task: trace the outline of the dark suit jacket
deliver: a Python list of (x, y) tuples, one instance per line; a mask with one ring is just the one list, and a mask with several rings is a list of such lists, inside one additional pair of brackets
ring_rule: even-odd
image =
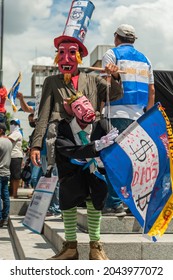
[(60, 202), (60, 208), (63, 210), (71, 208), (80, 204), (89, 196), (90, 196), (93, 203), (95, 209), (101, 210), (103, 208), (107, 193), (107, 184), (93, 173), (90, 173), (89, 167), (83, 171), (83, 166), (78, 165), (71, 163), (70, 159), (82, 159), (98, 157), (100, 153), (95, 150), (95, 145), (94, 140), (98, 140), (103, 136), (107, 134), (108, 130), (107, 121), (104, 119), (93, 124), (93, 128), (91, 136), (91, 143), (84, 145), (76, 145), (74, 137), (70, 126), (68, 121), (64, 120), (60, 121), (58, 129), (58, 134), (56, 142), (56, 160), (60, 181), (60, 190), (59, 194)]
[[(47, 77), (44, 82), (42, 90), (42, 95), (40, 103), (39, 108), (38, 118), (32, 143), (32, 147), (42, 147), (43, 138), (44, 136), (49, 122), (59, 121), (65, 118), (69, 118), (69, 116), (66, 112), (64, 108), (63, 103), (64, 98), (68, 98), (75, 93), (74, 89), (71, 83), (66, 85), (62, 74), (58, 74)], [(108, 87), (106, 81), (98, 75), (94, 75), (85, 73), (80, 73), (78, 83), (78, 90), (82, 92), (91, 102), (95, 111), (100, 111), (100, 102), (106, 100), (107, 91)], [(122, 88), (113, 78), (111, 82), (110, 99), (114, 100), (118, 99), (122, 97)]]

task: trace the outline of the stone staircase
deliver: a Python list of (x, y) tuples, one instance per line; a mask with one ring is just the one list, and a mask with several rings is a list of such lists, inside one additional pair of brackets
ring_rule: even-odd
[[(4, 249), (0, 251), (0, 259), (39, 260), (44, 260), (53, 255), (62, 248), (62, 244), (64, 240), (64, 235), (63, 222), (61, 216), (46, 217), (43, 229), (42, 234), (37, 234), (24, 227), (22, 223), (26, 210), (30, 201), (29, 199), (16, 199), (11, 201), (11, 209), (9, 227), (0, 229), (0, 248), (2, 245)], [(173, 244), (173, 222), (172, 220), (165, 234), (156, 242), (152, 242), (142, 235), (141, 227), (133, 216), (118, 217), (108, 216), (103, 216), (101, 226), (101, 239), (104, 248), (108, 256), (111, 260), (173, 260), (173, 252), (172, 248)], [(82, 208), (78, 208), (78, 233), (77, 231), (79, 247), (78, 245), (80, 260), (87, 260), (89, 253), (89, 239), (88, 235), (86, 210)]]

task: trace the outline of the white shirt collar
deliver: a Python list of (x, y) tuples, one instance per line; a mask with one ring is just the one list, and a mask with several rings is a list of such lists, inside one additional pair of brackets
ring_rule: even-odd
[[(82, 130), (78, 123), (77, 122), (75, 116), (70, 123), (70, 126), (72, 130), (73, 135), (77, 144), (81, 144), (81, 141), (78, 135), (78, 133)], [(87, 137), (90, 142), (90, 137), (92, 130), (92, 124), (88, 124), (86, 128), (84, 129), (83, 129), (88, 135), (88, 137)]]
[(82, 130), (83, 130), (89, 134), (90, 136), (92, 129), (92, 124), (88, 124), (86, 128), (85, 129), (81, 129), (81, 128), (77, 122), (75, 117), (74, 117), (71, 122), (70, 124), (73, 134), (76, 134)]

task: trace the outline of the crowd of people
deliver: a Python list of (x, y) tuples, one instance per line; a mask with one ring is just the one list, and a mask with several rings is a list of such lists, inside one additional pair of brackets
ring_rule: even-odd
[[(115, 47), (107, 51), (103, 57), (102, 64), (107, 79), (101, 75), (82, 72), (78, 66), (82, 63), (82, 58), (87, 56), (88, 52), (82, 41), (75, 37), (63, 35), (53, 39), (57, 52), (55, 62), (58, 66), (60, 74), (50, 76), (45, 79), (42, 90), (42, 94), (39, 107), (38, 118), (34, 120), (34, 108), (27, 105), (21, 92), (17, 94), (22, 109), (29, 114), (28, 118), (30, 126), (35, 128), (30, 138), (29, 147), (30, 162), (32, 171), (31, 184), (34, 189), (37, 184), (40, 172), (50, 178), (55, 167), (59, 177), (59, 207), (63, 217), (65, 236), (65, 241), (61, 252), (48, 259), (53, 260), (75, 260), (80, 258), (77, 247), (77, 208), (84, 203), (87, 211), (90, 245), (89, 260), (108, 260), (100, 241), (100, 224), (102, 215), (108, 215), (123, 216), (127, 214), (123, 203), (116, 193), (111, 184), (99, 157), (100, 151), (113, 144), (117, 136), (125, 130), (133, 121), (137, 119), (154, 105), (154, 83), (153, 72), (151, 63), (145, 55), (135, 49), (134, 43), (137, 38), (134, 27), (127, 24), (121, 24), (114, 33), (114, 39)], [(0, 142), (4, 145), (3, 152), (0, 144), (0, 197), (3, 201), (3, 210), (0, 202), (0, 226), (8, 219), (9, 209), (8, 182), (10, 175), (10, 185), (13, 197), (17, 197), (17, 190), (19, 185), (21, 173), (20, 173), (23, 156), (21, 149), (22, 143), (22, 137), (19, 120), (10, 120), (10, 134), (5, 136), (6, 127), (3, 117), (4, 111), (0, 112), (1, 116), (0, 133)], [(110, 120), (108, 119), (107, 104), (108, 99), (110, 103)], [(11, 152), (11, 163), (7, 159)], [(122, 75), (119, 70), (125, 70)]]
[[(24, 99), (22, 92), (18, 92), (17, 97), (19, 99), (21, 108), (24, 112), (30, 113), (28, 116), (28, 122), (33, 131), (29, 138), (28, 144), (27, 148), (23, 148), (22, 142), (24, 138), (20, 120), (16, 118), (8, 119), (7, 116), (6, 106), (5, 105), (7, 97), (7, 89), (1, 83), (0, 85), (0, 154), (0, 227), (3, 227), (4, 225), (8, 225), (8, 218), (10, 210), (10, 197), (15, 199), (18, 198), (18, 190), (20, 187), (29, 188), (35, 189), (40, 178), (40, 177), (45, 175), (47, 170), (46, 149), (46, 143), (42, 149), (42, 166), (40, 167), (34, 166), (30, 158), (30, 154), (32, 139), (36, 122), (34, 115), (34, 107), (29, 106)], [(47, 213), (47, 216), (52, 215), (59, 215), (61, 212), (59, 208), (58, 187), (57, 186)], [(57, 176), (57, 169), (56, 166), (53, 170), (53, 174)], [(31, 198), (32, 196), (31, 192), (28, 192), (27, 198)]]

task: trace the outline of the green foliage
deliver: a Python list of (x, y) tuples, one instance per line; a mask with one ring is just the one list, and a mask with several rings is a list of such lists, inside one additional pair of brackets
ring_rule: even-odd
[(26, 149), (27, 151), (28, 143), (27, 141), (23, 139), (22, 144), (22, 148), (25, 152)]
[(13, 115), (11, 113), (7, 112), (6, 115), (7, 121), (6, 119), (7, 133), (8, 134), (10, 130), (10, 122), (12, 118), (13, 120)]

